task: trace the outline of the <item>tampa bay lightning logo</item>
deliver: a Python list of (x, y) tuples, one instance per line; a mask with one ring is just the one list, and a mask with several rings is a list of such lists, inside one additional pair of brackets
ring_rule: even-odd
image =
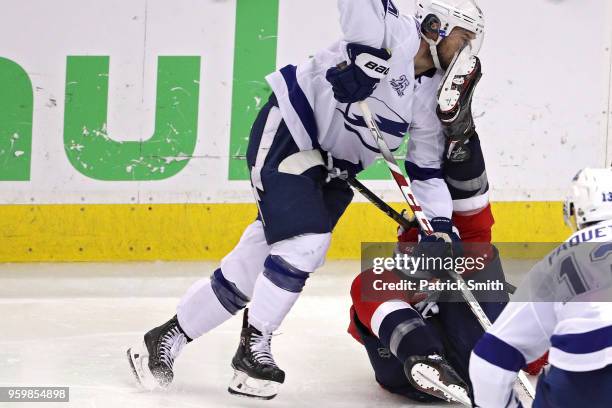
[(390, 82), (391, 85), (401, 98), (405, 95), (405, 91), (408, 89), (410, 82), (406, 75), (402, 75), (397, 79), (392, 79)]
[[(383, 101), (374, 97), (370, 97), (368, 101), (376, 122), (380, 130), (384, 136), (392, 136), (392, 138), (385, 137), (391, 151), (396, 151), (400, 146), (403, 139), (409, 128), (409, 123), (404, 120), (399, 114), (392, 109)], [(371, 138), (366, 122), (357, 105), (348, 104), (344, 110), (336, 109), (344, 116), (346, 130), (356, 135), (365, 148), (376, 153), (381, 153), (375, 146), (375, 142)], [(384, 116), (379, 112), (384, 112)], [(365, 138), (360, 130), (362, 130)]]

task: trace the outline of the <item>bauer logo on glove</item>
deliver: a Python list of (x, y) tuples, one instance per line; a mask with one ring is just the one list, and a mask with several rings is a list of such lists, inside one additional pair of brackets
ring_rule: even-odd
[(347, 45), (347, 52), (350, 60), (349, 64), (343, 63), (338, 66), (330, 68), (327, 72), (326, 77), (327, 81), (332, 85), (335, 99), (342, 103), (355, 103), (366, 99), (374, 92), (381, 79), (385, 78), (389, 71), (389, 61), (391, 57), (391, 53), (385, 49), (379, 49), (355, 43), (351, 43)]
[(358, 66), (371, 77), (381, 79), (387, 75), (389, 71), (389, 67), (386, 61), (377, 58), (366, 54), (360, 54), (356, 59), (355, 63)]

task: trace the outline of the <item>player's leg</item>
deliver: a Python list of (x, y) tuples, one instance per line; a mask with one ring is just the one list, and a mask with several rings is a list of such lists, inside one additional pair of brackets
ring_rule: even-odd
[[(485, 332), (459, 292), (445, 295), (438, 304), (440, 311), (438, 317), (443, 329), (449, 360), (458, 373), (469, 382), (469, 360), (471, 351), (476, 343)], [(465, 256), (475, 257), (486, 256), (487, 261), (485, 268), (479, 271), (467, 272), (465, 277), (466, 281), (486, 282), (487, 280), (505, 282), (505, 277), (498, 250), (490, 243), (491, 237), (491, 231), (494, 221), (490, 206), (488, 204), (484, 209), (468, 214), (457, 214), (453, 215), (453, 221), (458, 228), (464, 243)], [(495, 321), (510, 299), (508, 295), (504, 290), (492, 292), (476, 292), (475, 294), (485, 312), (491, 321)]]
[[(282, 121), (276, 135), (265, 152), (259, 149), (251, 173), (259, 210), (270, 252), (264, 263), (263, 273), (259, 275), (256, 281), (248, 314), (245, 318), (240, 345), (232, 361), (235, 374), (228, 389), (232, 393), (262, 398), (273, 398), (286, 375), (275, 363), (271, 350), (271, 335), (280, 325), (299, 297), (310, 275), (323, 264), (331, 239), (331, 232), (335, 224), (350, 202), (353, 194), (349, 186), (334, 188), (327, 185), (327, 170), (321, 154), (318, 150), (301, 151)], [(335, 206), (331, 207), (326, 196), (333, 195)]]
[(453, 201), (453, 206), (455, 214), (475, 214), (489, 205), (489, 185), (484, 158), (478, 134), (474, 131), (472, 135), (466, 143), (458, 147), (455, 147), (455, 151), (450, 156), (446, 153), (444, 164), (444, 177)]
[[(473, 277), (484, 282), (488, 279), (506, 281), (497, 249), (491, 243), (493, 226), (495, 221), (488, 198), (489, 183), (487, 177), (483, 153), (478, 135), (474, 132), (468, 143), (461, 148), (467, 154), (452, 156), (445, 161), (445, 178), (453, 199), (454, 206), (453, 223), (458, 228), (462, 240), (465, 244), (466, 256), (476, 257), (486, 255), (490, 265)], [(500, 314), (507, 302), (507, 297), (502, 293), (496, 292), (487, 294), (475, 293), (480, 301), (493, 300), (484, 304), (486, 311), (492, 321)], [(547, 354), (539, 359), (529, 364), (526, 371), (533, 375), (537, 375), (547, 363)]]
[[(222, 259), (220, 266), (213, 274), (211, 278), (202, 279), (191, 286), (181, 300), (177, 308), (177, 317), (182, 328), (189, 337), (194, 339), (216, 327), (245, 307), (252, 297), (257, 278), (264, 269), (264, 263), (270, 252), (262, 220), (259, 218), (245, 229), (239, 242), (233, 250)], [(254, 167), (258, 159), (258, 153), (270, 149), (272, 142), (280, 131), (282, 120), (275, 98), (271, 97), (267, 104), (263, 107), (252, 126), (247, 155), (247, 160), (250, 170)]]
[(173, 381), (173, 364), (184, 345), (216, 327), (230, 318), (246, 305), (252, 293), (255, 280), (261, 271), (263, 263), (269, 251), (260, 221), (256, 221), (246, 229), (238, 245), (222, 260), (221, 265), (210, 277), (195, 282), (182, 297), (177, 308), (177, 314), (167, 322), (151, 330), (144, 335), (143, 344), (128, 349), (128, 358), (136, 377), (146, 389), (166, 388)]
[[(354, 279), (351, 289), (352, 300), (350, 333), (365, 346), (378, 383), (385, 389), (391, 392), (403, 395), (413, 400), (421, 402), (439, 401), (440, 398), (447, 400), (452, 396), (443, 390), (467, 397), (467, 387), (443, 357), (445, 352), (433, 319), (424, 319), (420, 313), (411, 306), (407, 299), (398, 299), (396, 294), (379, 294), (380, 300), (375, 300), (364, 297), (364, 293), (369, 293), (364, 286), (372, 282), (368, 275), (373, 273), (368, 270)], [(390, 271), (375, 277), (388, 282), (397, 279)]]
[[(444, 338), (448, 345), (448, 358), (461, 376), (469, 381), (469, 359), (471, 351), (476, 343), (484, 333), (483, 328), (459, 292), (455, 293), (445, 293), (438, 304), (439, 308), (439, 320), (443, 328)], [(486, 252), (488, 261), (483, 269), (466, 276), (466, 281), (485, 282), (489, 280), (493, 281), (506, 282), (498, 251), (493, 245), (489, 246), (485, 243), (466, 243), (467, 248), (472, 247), (470, 256), (480, 256)], [(508, 294), (503, 290), (492, 292), (476, 292), (475, 294), (488, 318), (493, 322), (498, 317), (509, 300)]]
[(202, 279), (193, 284), (181, 299), (177, 308), (177, 317), (181, 327), (191, 339), (197, 338), (219, 325), (243, 309), (252, 297), (255, 281), (263, 269), (264, 262), (269, 253), (269, 247), (266, 241), (261, 221), (257, 220), (247, 227), (236, 247), (226, 256), (222, 259), (220, 267), (215, 271), (211, 277)]
[[(438, 318), (441, 324), (445, 343), (447, 344), (448, 358), (452, 365), (463, 378), (469, 381), (469, 359), (471, 351), (476, 343), (484, 333), (483, 328), (459, 292), (443, 294), (438, 304), (439, 308)], [(491, 208), (487, 207), (480, 212), (469, 216), (454, 217), (460, 229), (463, 239), (464, 233), (467, 238), (464, 242), (465, 256), (475, 257), (486, 256), (487, 261), (483, 270), (465, 272), (466, 281), (484, 282), (491, 281), (506, 282), (498, 250), (485, 239), (490, 236), (490, 229), (493, 223), (493, 219), (490, 213)], [(494, 322), (510, 299), (505, 290), (497, 290), (488, 292), (480, 291), (475, 294), (488, 318)]]
[[(496, 250), (491, 244), (491, 231), (494, 221), (488, 199), (489, 186), (482, 152), (478, 136), (475, 132), (466, 144), (456, 147), (454, 154), (445, 155), (444, 177), (452, 197), (454, 206), (453, 223), (459, 231), (465, 252), (464, 256), (476, 257), (484, 256), (493, 261), (479, 274), (482, 279), (499, 279), (505, 281), (502, 268)], [(463, 301), (458, 292), (450, 298), (444, 293), (438, 303), (439, 313), (436, 318), (440, 323), (442, 334), (441, 338), (444, 342), (448, 360), (462, 378), (467, 381), (470, 377), (467, 369), (469, 361), (469, 354), (475, 343), (483, 334), (483, 330), (468, 306)], [(487, 296), (487, 300), (496, 300), (482, 306), (491, 319), (497, 317), (507, 302), (507, 294), (502, 292), (493, 296)], [(466, 273), (465, 278), (469, 280), (474, 276)], [(452, 304), (447, 302), (453, 300)]]
[(271, 245), (271, 251), (264, 264), (264, 271), (257, 279), (251, 304), (244, 317), (240, 343), (232, 362), (234, 376), (228, 388), (230, 393), (266, 399), (273, 398), (277, 393), (280, 385), (284, 382), (285, 372), (277, 366), (272, 354), (271, 347), (272, 334), (278, 328), (297, 300), (311, 273), (322, 265), (330, 240), (330, 234), (307, 234), (278, 242)]
[(546, 372), (541, 375), (538, 381), (533, 408), (569, 408), (580, 407), (607, 408), (612, 406), (612, 394), (609, 389), (610, 384), (612, 384), (612, 365), (599, 370), (586, 372), (571, 372), (559, 369), (553, 366)]
[[(454, 206), (453, 223), (458, 229), (466, 251), (465, 256), (476, 257), (485, 255), (490, 260), (485, 270), (478, 272), (479, 279), (500, 279), (505, 280), (497, 252), (491, 244), (491, 232), (494, 222), (488, 196), (489, 186), (484, 159), (478, 134), (474, 131), (468, 141), (455, 147), (454, 154), (445, 154), (444, 177), (452, 197)], [(444, 328), (446, 341), (452, 345), (449, 359), (462, 377), (468, 379), (468, 370), (469, 354), (473, 346), (483, 333), (482, 328), (469, 308), (463, 301), (459, 293), (453, 294), (451, 303), (439, 302), (440, 313), (439, 318)], [(499, 302), (492, 304), (482, 304), (489, 318), (495, 318), (501, 311), (508, 299), (504, 298)], [(473, 279), (474, 275), (469, 271), (465, 276)]]
[[(269, 248), (264, 234), (262, 222), (257, 220), (245, 230), (237, 246), (222, 260), (221, 265), (209, 278), (202, 279), (194, 283), (181, 299), (177, 308), (177, 314), (167, 322), (151, 330), (144, 335), (143, 344), (128, 349), (128, 360), (137, 379), (147, 389), (167, 387), (173, 381), (173, 363), (185, 344), (218, 326), (245, 307), (252, 295), (256, 279), (263, 269), (264, 262), (269, 253)], [(262, 108), (252, 128), (249, 148), (257, 149), (265, 135), (271, 132), (280, 125), (281, 120), (272, 100)]]
[[(369, 279), (364, 279), (364, 272), (355, 278), (351, 286), (351, 296), (353, 304), (350, 313), (351, 322), (348, 331), (355, 339), (364, 345), (374, 372), (375, 378), (381, 387), (387, 391), (405, 396), (415, 401), (424, 402), (436, 401), (440, 399), (418, 390), (410, 384), (404, 372), (404, 363), (410, 355), (412, 350), (416, 350), (421, 354), (441, 353), (443, 349), (442, 345), (423, 320), (405, 300), (389, 298), (385, 299), (383, 293), (380, 300), (365, 299), (363, 285), (367, 285)], [(403, 339), (411, 332), (420, 337), (425, 337), (425, 342), (417, 341), (416, 346), (412, 344), (414, 337)], [(389, 333), (393, 333), (397, 327), (405, 327), (398, 331), (392, 345)], [(383, 338), (379, 338), (382, 328)]]
[(386, 346), (361, 323), (355, 312), (354, 307), (351, 310), (351, 328), (353, 336), (365, 347), (370, 362), (374, 372), (375, 379), (380, 386), (387, 391), (404, 396), (414, 401), (421, 402), (432, 402), (439, 401), (439, 399), (426, 393), (420, 391), (411, 385), (406, 376), (404, 370), (404, 365), (391, 351), (388, 346)]

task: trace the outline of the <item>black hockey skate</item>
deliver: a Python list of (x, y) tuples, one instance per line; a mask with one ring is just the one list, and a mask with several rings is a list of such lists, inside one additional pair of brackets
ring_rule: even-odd
[(459, 123), (463, 123), (462, 133), (474, 126), (470, 109), (473, 96), (476, 86), (482, 77), (482, 70), (480, 61), (478, 57), (471, 54), (471, 49), (467, 46), (456, 55), (447, 71), (438, 91), (438, 105), (437, 114), (444, 125)]
[(404, 365), (404, 371), (407, 378), (411, 384), (417, 389), (433, 396), (449, 402), (456, 402), (471, 406), (471, 402), (468, 393), (468, 387), (462, 379), (444, 358), (436, 354), (428, 356), (413, 356), (408, 359)]
[(248, 324), (248, 309), (246, 309), (243, 318), (243, 327), (241, 333), (239, 346), (231, 364), (234, 371), (234, 375), (227, 390), (232, 394), (267, 400), (274, 398), (277, 394), (280, 386), (285, 381), (285, 373), (276, 364), (271, 353), (271, 333), (263, 333)]
[(151, 330), (145, 334), (142, 346), (137, 347), (133, 347), (127, 350), (127, 357), (134, 374), (139, 383), (146, 389), (151, 390), (160, 388), (165, 389), (171, 384), (174, 374), (173, 369), (173, 365), (176, 358), (185, 344), (191, 341), (183, 331), (179, 324), (176, 315), (172, 319), (162, 325)]
[(482, 70), (479, 58), (472, 55), (470, 47), (466, 47), (456, 54), (438, 90), (438, 103), (437, 114), (443, 126), (448, 145), (447, 158), (460, 162), (467, 153), (462, 151), (469, 140), (475, 133), (475, 127), (471, 107), (474, 91), (482, 76)]

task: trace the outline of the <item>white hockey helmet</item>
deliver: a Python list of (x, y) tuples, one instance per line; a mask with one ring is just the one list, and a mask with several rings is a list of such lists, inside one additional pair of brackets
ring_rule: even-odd
[(416, 17), (421, 26), (422, 32), (435, 32), (439, 33), (437, 41), (433, 41), (425, 37), (423, 37), (430, 45), (434, 59), (437, 68), (440, 69), (439, 62), (437, 59), (437, 51), (434, 52), (435, 46), (447, 36), (448, 36), (455, 27), (461, 27), (476, 34), (476, 39), (472, 41), (471, 47), (473, 55), (477, 55), (481, 48), (484, 38), (485, 21), (483, 12), (474, 0), (416, 0)]
[(612, 168), (599, 169), (591, 168), (585, 168), (577, 173), (573, 179), (569, 193), (564, 204), (564, 213), (565, 223), (571, 228), (576, 231), (596, 222), (612, 219)]

